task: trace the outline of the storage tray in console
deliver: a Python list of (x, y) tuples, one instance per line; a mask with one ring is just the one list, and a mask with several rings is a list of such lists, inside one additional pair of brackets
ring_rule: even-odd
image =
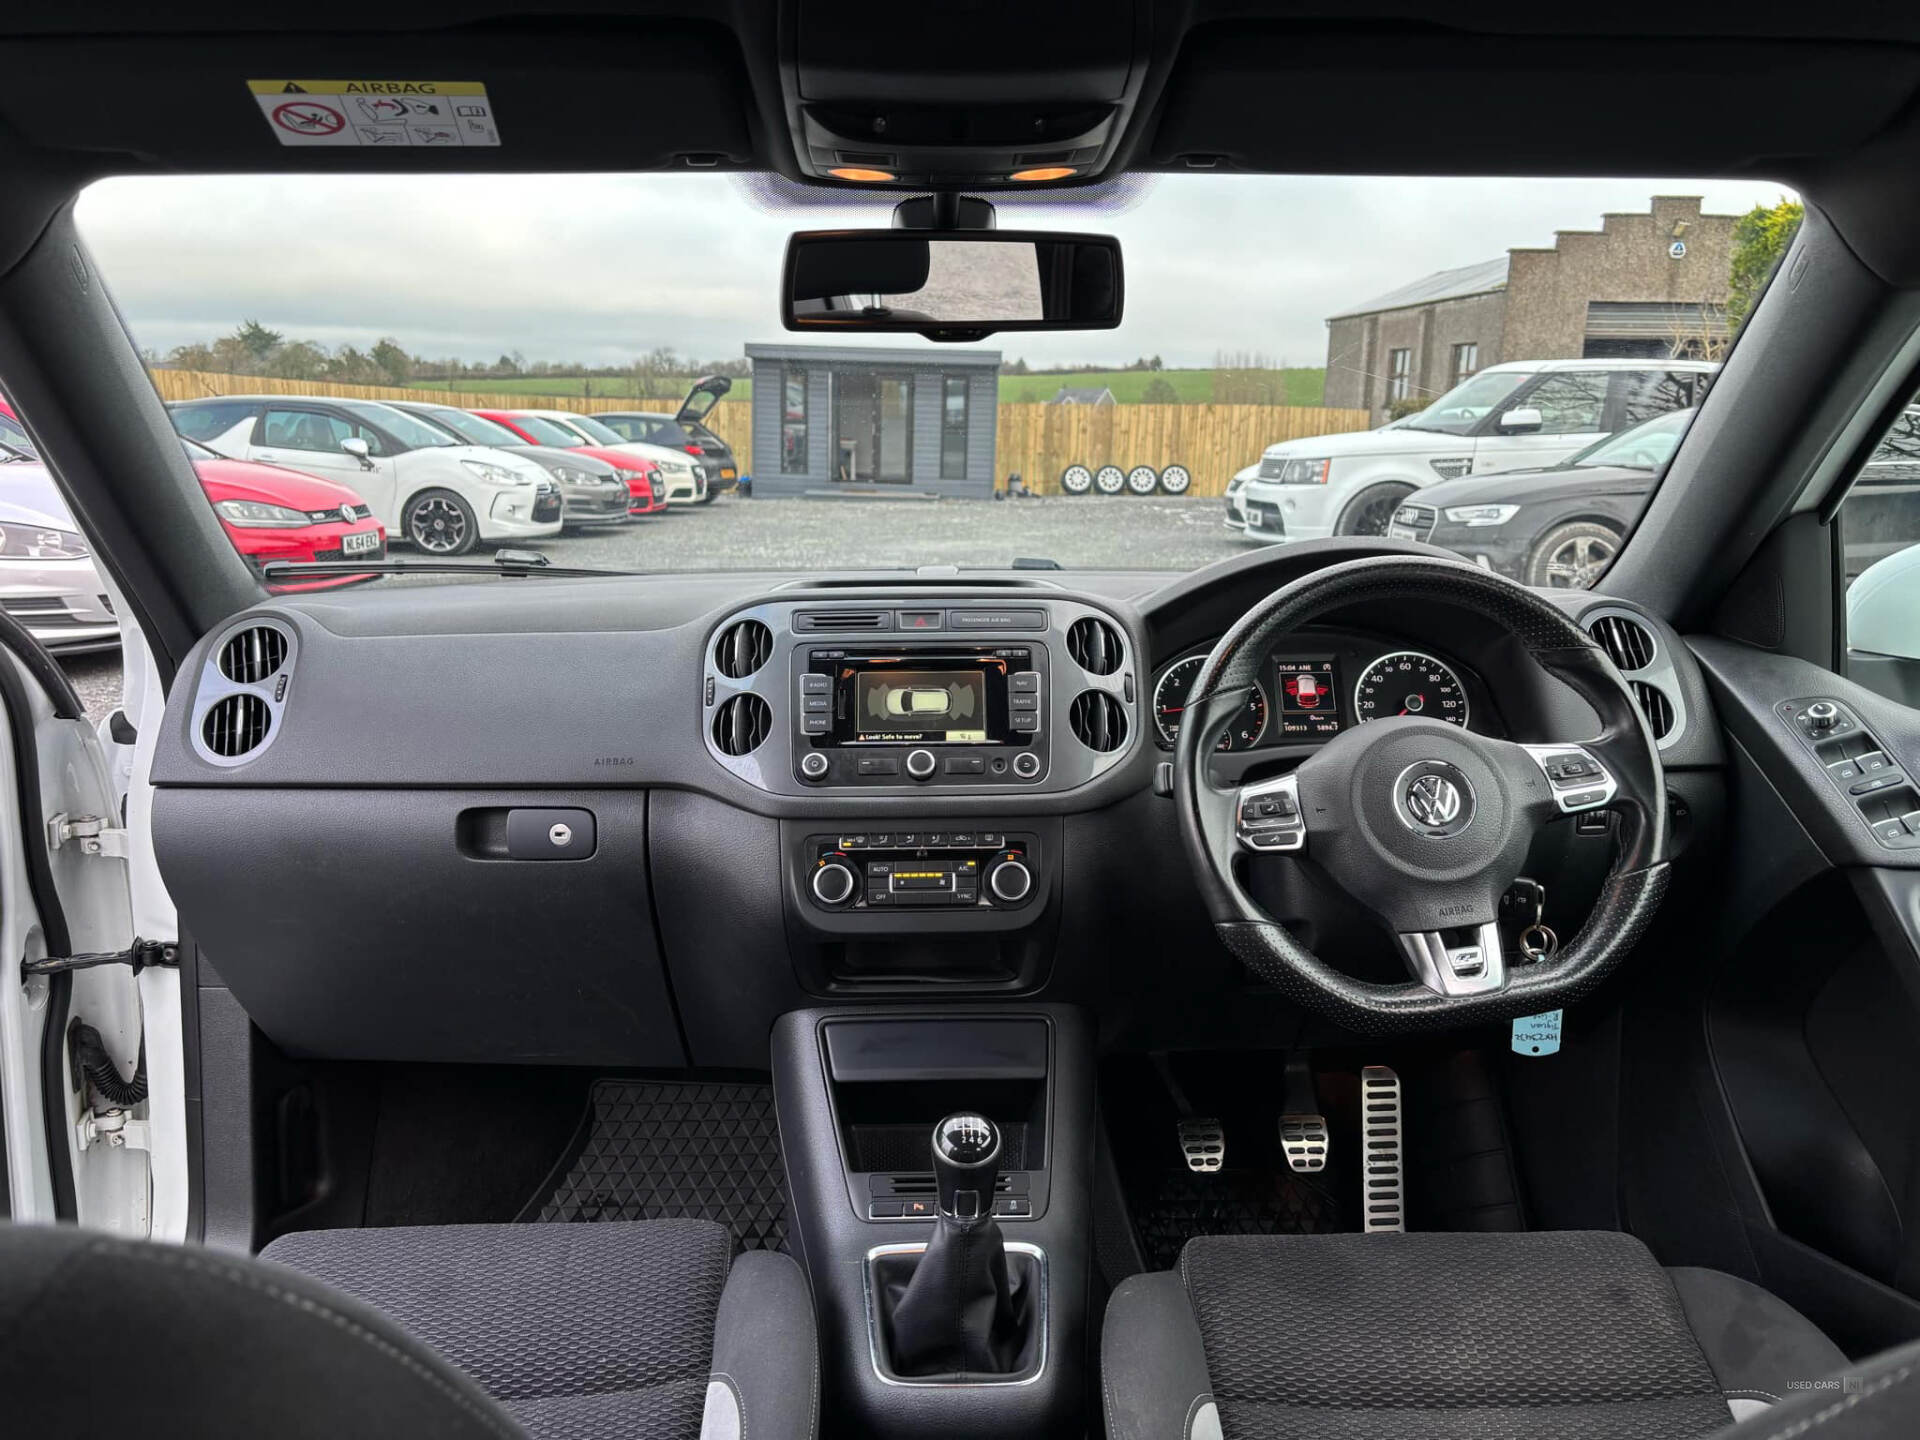
[[(256, 1025), (289, 1053), (332, 1058), (674, 1066), (685, 1065), (655, 939), (646, 865), (646, 794), (641, 791), (526, 791), (286, 789), (218, 788), (156, 790), (153, 821), (157, 859), (182, 921)], [(472, 812), (519, 807), (578, 808), (595, 816), (595, 849), (583, 859), (516, 860), (474, 849)]]

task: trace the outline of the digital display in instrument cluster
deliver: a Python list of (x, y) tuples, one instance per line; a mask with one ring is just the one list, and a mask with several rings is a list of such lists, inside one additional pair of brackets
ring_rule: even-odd
[(1338, 733), (1343, 726), (1334, 659), (1330, 658), (1276, 658), (1275, 694), (1279, 733), (1283, 736), (1308, 737), (1330, 736)]

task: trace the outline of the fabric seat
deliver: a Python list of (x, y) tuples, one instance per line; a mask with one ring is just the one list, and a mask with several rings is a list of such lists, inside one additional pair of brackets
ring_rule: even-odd
[[(1846, 1367), (1846, 1358), (1819, 1330), (1774, 1296), (1733, 1276), (1702, 1270), (1663, 1270), (1639, 1241), (1619, 1233), (1449, 1234), (1208, 1237), (1187, 1244), (1178, 1270), (1131, 1277), (1112, 1296), (1101, 1341), (1108, 1440), (1542, 1440), (1685, 1440), (1714, 1434)], [(1856, 1405), (1844, 1413), (1851, 1424), (1865, 1415)], [(1825, 1391), (1828, 1403), (1852, 1392)]]
[[(787, 1256), (757, 1251), (733, 1259), (728, 1231), (704, 1220), (621, 1224), (479, 1226), (313, 1232), (276, 1240), (261, 1262), (193, 1247), (123, 1241), (69, 1227), (0, 1225), (0, 1406), (10, 1434), (194, 1435), (197, 1440), (324, 1440), (342, 1436), (407, 1436), (411, 1440), (638, 1437), (654, 1440), (805, 1440), (814, 1433), (819, 1403), (813, 1308), (803, 1271)], [(75, 1379), (73, 1356), (89, 1352), (112, 1356), (112, 1374)]]

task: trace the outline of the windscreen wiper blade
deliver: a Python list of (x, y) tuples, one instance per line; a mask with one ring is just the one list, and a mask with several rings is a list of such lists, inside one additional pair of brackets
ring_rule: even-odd
[(606, 569), (554, 566), (546, 555), (530, 551), (501, 550), (491, 560), (476, 563), (453, 560), (407, 559), (300, 561), (272, 561), (261, 567), (262, 578), (270, 583), (345, 575), (459, 575), (522, 578), (532, 576), (578, 578), (582, 577), (636, 575), (643, 572)]

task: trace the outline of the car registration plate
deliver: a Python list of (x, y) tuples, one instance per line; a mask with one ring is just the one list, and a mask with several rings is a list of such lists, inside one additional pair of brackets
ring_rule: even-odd
[(737, 473), (734, 467), (723, 467), (719, 473), (721, 479), (733, 479), (737, 478)]
[(1389, 525), (1387, 532), (1389, 538), (1394, 538), (1412, 541), (1418, 541), (1420, 537), (1417, 532), (1410, 528), (1398, 525)]
[(342, 538), (342, 554), (349, 556), (354, 556), (372, 553), (380, 550), (381, 538), (378, 531), (347, 533)]

